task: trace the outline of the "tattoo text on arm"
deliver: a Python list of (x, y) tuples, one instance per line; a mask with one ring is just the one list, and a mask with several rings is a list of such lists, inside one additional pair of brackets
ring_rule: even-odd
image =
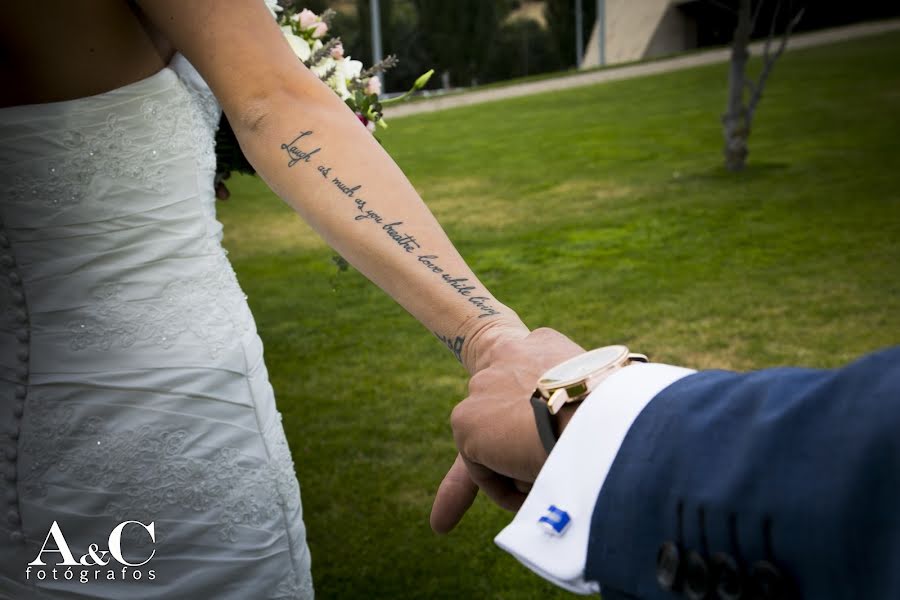
[[(316, 166), (316, 171), (350, 201), (355, 211), (354, 222), (367, 222), (377, 227), (403, 251), (414, 256), (422, 267), (440, 278), (442, 282), (456, 293), (463, 297), (479, 311), (479, 318), (490, 317), (501, 313), (494, 305), (495, 300), (487, 295), (480, 295), (476, 286), (470, 284), (469, 279), (465, 277), (457, 277), (446, 271), (439, 256), (423, 249), (421, 243), (406, 229), (402, 220), (392, 220), (379, 213), (362, 195), (363, 185), (343, 179), (334, 173), (331, 166), (321, 163)], [(300, 141), (315, 134), (312, 130), (302, 131), (289, 142), (281, 144), (280, 148), (288, 155), (288, 169), (300, 163), (316, 164), (309, 160), (321, 151), (321, 147), (314, 147), (314, 143), (304, 150), (297, 145)], [(435, 334), (461, 359), (461, 349), (464, 338), (458, 337), (454, 340)], [(458, 344), (460, 351), (455, 350)]]
[(462, 363), (462, 351), (465, 340), (465, 336), (457, 336), (454, 338), (448, 336), (444, 336), (435, 332), (436, 337), (450, 349), (458, 361)]

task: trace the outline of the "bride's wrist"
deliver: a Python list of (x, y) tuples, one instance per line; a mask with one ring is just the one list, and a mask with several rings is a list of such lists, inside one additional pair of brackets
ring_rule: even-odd
[(469, 341), (463, 348), (461, 359), (470, 374), (474, 374), (481, 370), (491, 363), (498, 348), (507, 342), (521, 339), (525, 337), (531, 332), (514, 311), (507, 308), (503, 315), (486, 322), (475, 322), (467, 336)]

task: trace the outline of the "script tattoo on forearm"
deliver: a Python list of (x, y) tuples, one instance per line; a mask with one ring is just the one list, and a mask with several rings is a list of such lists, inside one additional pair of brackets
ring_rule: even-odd
[[(373, 207), (370, 202), (362, 196), (363, 185), (341, 177), (330, 166), (319, 160), (319, 165), (310, 160), (321, 151), (320, 147), (304, 142), (305, 150), (298, 145), (303, 139), (315, 135), (313, 130), (302, 131), (289, 142), (281, 144), (280, 148), (285, 152), (288, 158), (287, 167), (291, 168), (298, 164), (311, 164), (321, 176), (332, 184), (349, 202), (355, 212), (354, 221), (369, 223), (379, 228), (403, 251), (414, 256), (422, 267), (437, 276), (450, 288), (463, 297), (479, 311), (479, 318), (490, 317), (501, 313), (494, 305), (496, 301), (489, 296), (478, 293), (478, 288), (470, 283), (468, 278), (455, 276), (446, 271), (439, 256), (426, 251), (418, 240), (405, 228), (403, 220), (393, 220), (386, 217)], [(458, 339), (460, 350), (464, 339), (459, 337), (451, 343), (441, 336), (436, 334), (460, 359), (461, 355), (454, 350)]]
[(449, 336), (444, 336), (434, 331), (435, 336), (450, 349), (458, 361), (462, 363), (462, 351), (465, 340), (465, 336), (457, 336), (453, 338)]
[(321, 148), (316, 148), (307, 152), (301, 150), (295, 145), (298, 141), (305, 137), (313, 134), (313, 131), (303, 131), (289, 143), (281, 145), (281, 149), (285, 150), (290, 158), (288, 164), (288, 168), (292, 167), (299, 162), (310, 162), (310, 158), (321, 150)]

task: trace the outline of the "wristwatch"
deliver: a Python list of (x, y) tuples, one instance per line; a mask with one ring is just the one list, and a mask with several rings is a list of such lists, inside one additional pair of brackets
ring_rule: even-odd
[(595, 349), (569, 359), (545, 372), (539, 380), (530, 401), (533, 408), (539, 436), (549, 455), (558, 438), (558, 427), (556, 415), (565, 404), (583, 400), (605, 379), (614, 372), (635, 362), (649, 362), (648, 356), (632, 352), (624, 345), (614, 345)]

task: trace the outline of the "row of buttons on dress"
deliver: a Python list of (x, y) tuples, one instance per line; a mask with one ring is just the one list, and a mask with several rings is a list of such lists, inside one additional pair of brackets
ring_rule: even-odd
[(790, 599), (788, 581), (778, 568), (768, 561), (763, 560), (755, 562), (747, 572), (743, 572), (733, 557), (725, 552), (718, 552), (707, 558), (694, 550), (685, 554), (675, 542), (667, 541), (660, 546), (657, 557), (657, 582), (663, 590), (682, 593), (690, 600), (786, 600)]
[(5, 461), (3, 476), (10, 485), (7, 495), (8, 510), (6, 515), (8, 524), (12, 529), (10, 539), (17, 543), (24, 540), (24, 533), (21, 527), (21, 518), (18, 510), (17, 475), (18, 441), (27, 390), (29, 370), (29, 321), (25, 296), (21, 276), (17, 270), (9, 238), (5, 231), (3, 223), (0, 219), (0, 263), (10, 283), (10, 295), (13, 306), (12, 314), (16, 324), (16, 337), (19, 343), (16, 355), (18, 363), (15, 372), (17, 382), (15, 386), (13, 412), (15, 419), (12, 430), (8, 432), (10, 442), (5, 449), (4, 455)]

